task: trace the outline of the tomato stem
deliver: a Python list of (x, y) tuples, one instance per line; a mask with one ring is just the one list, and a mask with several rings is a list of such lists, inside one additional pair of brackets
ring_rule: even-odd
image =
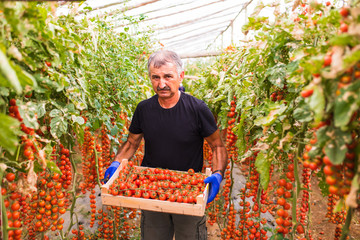
[(60, 235), (61, 239), (64, 239), (64, 234), (62, 230), (58, 231), (60, 232)]
[(18, 145), (16, 157), (16, 162), (18, 162), (20, 151), (20, 149), (21, 145)]
[(98, 152), (96, 148), (96, 145), (94, 148), (95, 161), (95, 165), (97, 176), (97, 182), (99, 186), (100, 190), (101, 189), (101, 185), (102, 185), (100, 181), (99, 167), (98, 160)]
[[(77, 172), (76, 165), (72, 156), (72, 154), (70, 154), (69, 157), (69, 159), (73, 168), (74, 172), (74, 176), (73, 180), (71, 193), (73, 201), (72, 202), (70, 209), (70, 223), (68, 228), (66, 232), (65, 233), (65, 237), (67, 237), (70, 232), (71, 228), (75, 225), (73, 222), (74, 210), (77, 198), (79, 197), (77, 196), (76, 195), (76, 187), (77, 177), (78, 173)], [(71, 152), (72, 148), (71, 144), (69, 144), (69, 152)]]
[(354, 208), (349, 207), (348, 211), (347, 212), (345, 223), (342, 229), (342, 233), (340, 239), (341, 240), (345, 240), (347, 237), (349, 233), (349, 229), (353, 214), (354, 210)]
[(117, 233), (116, 229), (117, 231), (116, 224), (116, 220), (114, 210), (115, 212), (114, 208), (112, 212), (113, 214), (113, 220), (114, 218), (113, 225), (113, 230), (114, 238), (112, 239), (117, 240), (118, 238)]
[[(0, 193), (1, 211), (2, 230), (2, 239), (8, 239), (8, 223), (7, 212), (5, 206), (4, 200), (2, 194)], [(0, 192), (1, 190), (1, 185), (5, 169), (0, 168)]]

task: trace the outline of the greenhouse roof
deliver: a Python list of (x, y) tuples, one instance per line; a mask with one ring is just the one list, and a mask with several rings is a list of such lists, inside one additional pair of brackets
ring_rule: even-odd
[(152, 37), (158, 44), (158, 48), (162, 47), (174, 50), (183, 56), (203, 56), (216, 54), (219, 49), (223, 49), (234, 42), (246, 39), (246, 36), (242, 33), (241, 28), (258, 3), (258, 0), (185, 0), (181, 1), (165, 0), (129, 0), (125, 1), (115, 0), (102, 1), (94, 0), (88, 0), (77, 9), (78, 13), (86, 12), (86, 16), (102, 16), (114, 26), (115, 31), (129, 31), (133, 34), (146, 33), (150, 33)]

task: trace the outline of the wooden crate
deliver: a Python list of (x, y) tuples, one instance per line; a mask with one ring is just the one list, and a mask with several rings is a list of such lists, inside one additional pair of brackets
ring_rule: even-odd
[[(107, 205), (124, 207), (131, 208), (154, 211), (158, 212), (162, 212), (187, 215), (199, 216), (203, 216), (205, 213), (205, 209), (207, 201), (209, 189), (209, 185), (207, 184), (205, 185), (205, 189), (203, 193), (197, 196), (196, 201), (197, 199), (197, 204), (182, 203), (151, 199), (121, 196), (115, 196), (109, 193), (109, 188), (114, 181), (114, 180), (118, 178), (119, 172), (128, 164), (127, 160), (123, 160), (120, 165), (116, 171), (107, 183), (101, 186), (101, 194), (102, 204)], [(211, 170), (207, 168), (206, 172), (207, 177), (211, 174)], [(138, 168), (144, 168), (142, 167), (135, 166)]]

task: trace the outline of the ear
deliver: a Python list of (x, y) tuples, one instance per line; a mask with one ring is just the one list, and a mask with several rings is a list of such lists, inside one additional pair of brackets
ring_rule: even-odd
[(180, 83), (183, 81), (185, 73), (184, 72), (183, 70), (180, 75)]

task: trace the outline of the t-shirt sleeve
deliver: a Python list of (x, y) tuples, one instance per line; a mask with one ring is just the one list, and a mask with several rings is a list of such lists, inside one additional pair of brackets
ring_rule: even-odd
[(202, 137), (207, 137), (214, 133), (218, 128), (214, 117), (212, 113), (206, 104), (202, 101), (199, 106), (199, 119), (200, 129), (200, 133)]
[(143, 133), (143, 131), (141, 127), (140, 119), (141, 111), (141, 107), (138, 105), (140, 105), (139, 103), (135, 110), (129, 129), (129, 133), (130, 132), (134, 134), (138, 134)]

